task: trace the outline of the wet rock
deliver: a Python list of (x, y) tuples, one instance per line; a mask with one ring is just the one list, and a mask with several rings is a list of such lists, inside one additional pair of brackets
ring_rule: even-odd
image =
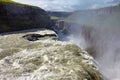
[[(1, 58), (0, 61), (0, 76), (1, 80), (5, 79), (8, 80), (103, 80), (101, 74), (99, 73), (99, 69), (96, 64), (93, 58), (86, 52), (77, 46), (70, 42), (64, 41), (64, 42), (56, 40), (51, 39), (52, 36), (55, 35), (55, 32), (50, 30), (36, 30), (38, 31), (22, 33), (16, 34), (18, 33), (13, 34), (0, 36), (0, 48), (3, 50), (12, 49), (12, 50), (16, 49), (20, 49), (16, 52), (15, 50), (15, 52), (13, 51), (14, 54), (8, 55), (9, 54), (4, 55), (4, 58)], [(20, 37), (27, 35), (31, 37), (37, 37), (37, 38), (42, 36), (43, 38), (46, 34), (48, 37), (48, 34), (52, 34), (53, 35), (47, 38), (41, 39), (38, 41), (34, 41), (34, 42), (26, 40)]]
[(51, 21), (53, 23), (51, 23), (53, 27), (53, 29), (60, 31), (65, 34), (66, 34), (66, 35), (70, 33), (70, 31), (71, 23), (65, 22), (66, 21), (61, 21), (57, 19), (55, 19)]
[(43, 35), (39, 34), (26, 34), (28, 35), (24, 35), (23, 38), (30, 41), (35, 41), (41, 39), (39, 38), (50, 37), (56, 37), (57, 38), (56, 34), (47, 34)]

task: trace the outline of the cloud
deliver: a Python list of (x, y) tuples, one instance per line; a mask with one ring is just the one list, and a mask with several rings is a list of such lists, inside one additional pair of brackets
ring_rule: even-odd
[(120, 0), (114, 0), (110, 3), (120, 3)]
[(91, 9), (103, 7), (109, 6), (114, 4), (118, 3), (118, 1), (120, 2), (120, 0), (17, 0), (13, 0), (15, 1), (27, 4), (32, 4), (30, 5), (38, 6), (46, 10), (53, 11), (72, 11), (84, 9)]

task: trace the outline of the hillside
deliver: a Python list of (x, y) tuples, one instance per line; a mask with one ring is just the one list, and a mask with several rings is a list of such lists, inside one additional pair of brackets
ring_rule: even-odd
[(39, 28), (50, 28), (51, 21), (49, 16), (46, 11), (38, 7), (24, 4), (19, 3), (9, 0), (1, 0), (0, 3), (0, 26), (1, 30), (0, 28), (0, 33), (4, 32), (17, 31), (26, 29)]

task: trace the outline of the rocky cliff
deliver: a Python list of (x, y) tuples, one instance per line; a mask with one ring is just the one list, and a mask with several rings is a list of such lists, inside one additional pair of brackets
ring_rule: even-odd
[(37, 7), (24, 4), (17, 3), (10, 0), (1, 0), (0, 3), (0, 33), (3, 32), (15, 31), (27, 29), (38, 28), (50, 28), (50, 18), (46, 11), (45, 11), (42, 9)]
[(0, 79), (3, 80), (102, 80), (101, 75), (99, 72), (99, 70), (93, 58), (86, 52), (77, 46), (70, 42), (64, 41), (59, 41), (58, 35), (53, 31), (49, 30), (32, 30), (30, 31), (26, 31), (17, 33), (7, 34), (1, 34), (0, 37)]

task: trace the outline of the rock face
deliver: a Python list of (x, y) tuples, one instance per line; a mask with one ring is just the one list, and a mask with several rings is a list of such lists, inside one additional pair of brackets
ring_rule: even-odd
[(33, 31), (27, 32), (17, 34), (17, 33), (13, 34), (3, 35), (0, 36), (0, 76), (1, 80), (102, 80), (101, 75), (98, 70), (99, 70), (96, 65), (93, 58), (90, 56), (83, 50), (78, 47), (72, 43), (66, 41), (62, 42), (63, 41), (54, 40), (55, 36), (54, 37), (50, 36), (44, 37), (46, 36), (39, 37), (39, 40), (35, 41), (28, 41), (22, 37), (30, 34), (35, 35), (33, 34), (42, 35), (56, 35), (55, 32), (48, 30), (38, 30), (38, 31), (31, 32)]
[(24, 35), (23, 38), (29, 41), (36, 41), (44, 37), (55, 37), (56, 39), (57, 35), (53, 34), (47, 34), (43, 35), (39, 34), (26, 34), (28, 35)]
[(47, 13), (47, 12), (42, 9), (38, 8), (38, 7), (26, 5), (13, 2), (5, 2), (1, 1), (3, 2), (0, 1), (0, 33), (4, 32), (15, 31), (27, 29), (38, 28), (50, 28), (50, 22), (51, 24), (50, 18)]
[(57, 19), (54, 19), (51, 21), (52, 23), (51, 22), (53, 29), (61, 32), (67, 35), (68, 33), (69, 35), (71, 30), (70, 29), (73, 24), (73, 23), (62, 21), (61, 21)]

